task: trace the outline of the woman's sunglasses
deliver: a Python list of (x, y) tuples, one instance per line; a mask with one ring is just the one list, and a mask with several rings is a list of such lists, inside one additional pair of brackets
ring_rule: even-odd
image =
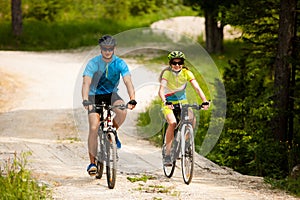
[(178, 65), (176, 64), (180, 65), (183, 65), (185, 63), (183, 61), (175, 62), (177, 61), (172, 61), (171, 64), (174, 65)]

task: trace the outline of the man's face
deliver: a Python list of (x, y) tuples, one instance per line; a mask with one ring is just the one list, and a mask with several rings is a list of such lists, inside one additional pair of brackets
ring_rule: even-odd
[(113, 46), (101, 46), (100, 49), (101, 47), (101, 52), (102, 56), (106, 59), (108, 59), (112, 58), (112, 56), (114, 53), (115, 47)]

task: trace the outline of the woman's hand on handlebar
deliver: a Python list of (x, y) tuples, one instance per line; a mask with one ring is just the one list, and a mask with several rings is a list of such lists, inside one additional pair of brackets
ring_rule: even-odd
[(201, 106), (203, 110), (208, 110), (209, 106), (210, 106), (210, 102), (208, 101), (206, 101), (202, 103)]
[(173, 103), (168, 101), (164, 102), (165, 107), (166, 106), (170, 109), (174, 109)]

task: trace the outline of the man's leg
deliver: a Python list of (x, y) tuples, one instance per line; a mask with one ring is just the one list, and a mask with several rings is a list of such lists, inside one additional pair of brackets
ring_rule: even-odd
[[(115, 110), (114, 108), (114, 113), (115, 111), (116, 115), (113, 120), (113, 124), (116, 129), (117, 129), (122, 125), (125, 120), (127, 112), (125, 108), (125, 110), (121, 110), (117, 108)], [(118, 105), (125, 104), (123, 100), (117, 100), (112, 104), (114, 105)]]
[(100, 121), (99, 114), (97, 113), (91, 113), (88, 115), (89, 123), (89, 130), (88, 143), (88, 147), (90, 162), (90, 164), (87, 169), (90, 175), (97, 172), (95, 171), (97, 170), (94, 165), (95, 165), (95, 157), (97, 153), (97, 149), (98, 143), (97, 136), (99, 125), (99, 119)]

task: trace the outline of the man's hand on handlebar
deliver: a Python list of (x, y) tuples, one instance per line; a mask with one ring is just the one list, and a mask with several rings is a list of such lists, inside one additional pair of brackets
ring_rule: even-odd
[(92, 102), (88, 100), (83, 100), (83, 102), (82, 103), (85, 108), (86, 109), (90, 109), (88, 110), (93, 109), (89, 107), (92, 106)]
[(127, 104), (127, 108), (131, 110), (134, 109), (137, 103), (135, 100), (130, 100)]

